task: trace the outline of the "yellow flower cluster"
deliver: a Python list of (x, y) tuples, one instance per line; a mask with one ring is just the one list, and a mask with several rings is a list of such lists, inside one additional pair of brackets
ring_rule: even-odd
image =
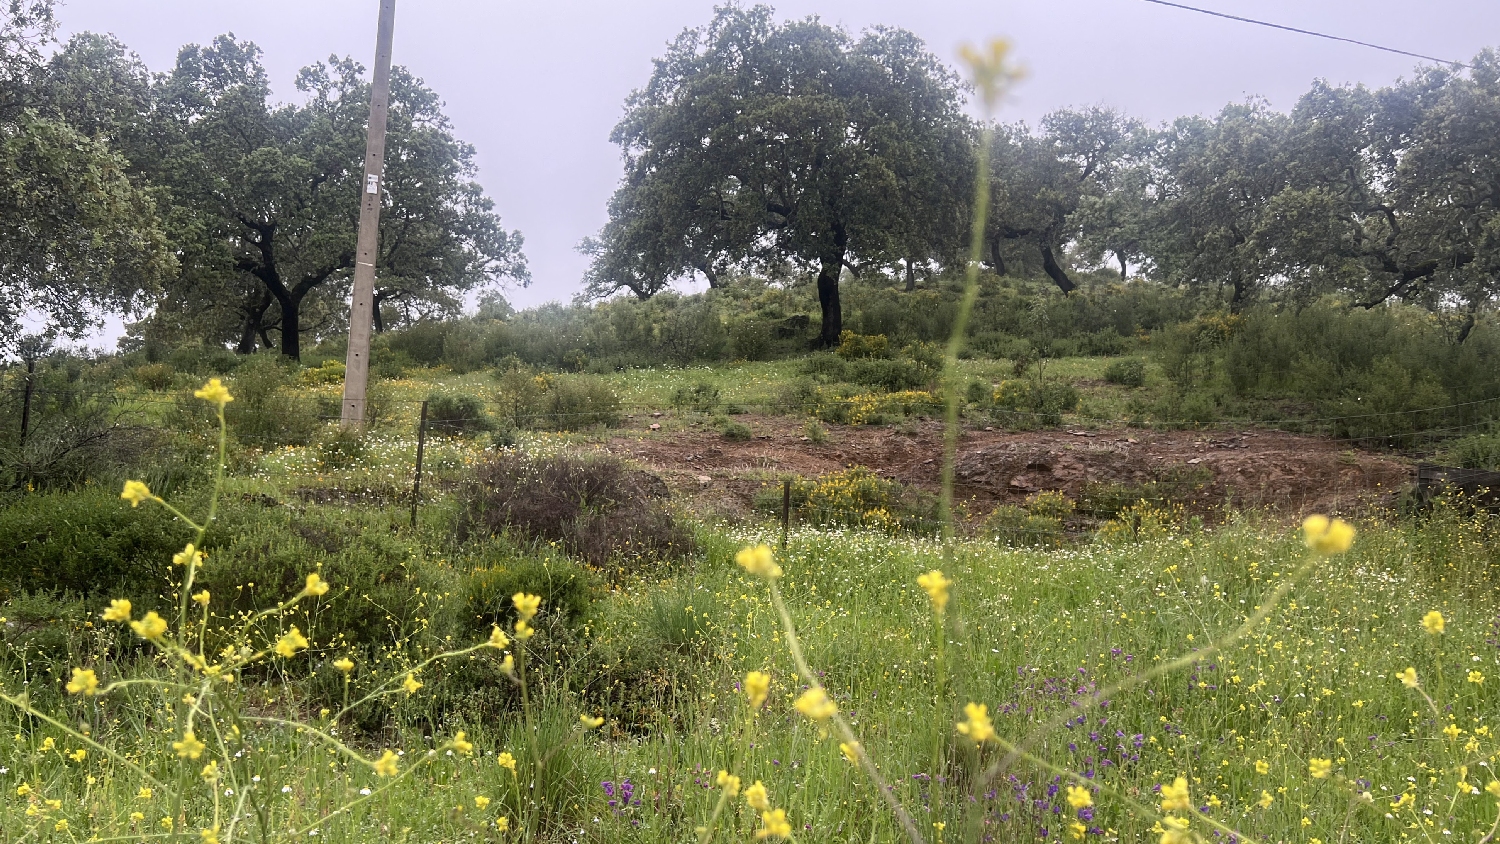
[(518, 619), (515, 625), (515, 633), (518, 639), (525, 640), (531, 638), (535, 632), (529, 623), (538, 613), (541, 600), (539, 596), (518, 592), (513, 597), (513, 603), (518, 615)]
[(837, 713), (837, 707), (829, 697), (824, 689), (819, 686), (808, 690), (798, 697), (794, 704), (795, 708), (805, 716), (812, 720), (820, 722), (828, 719)]
[(783, 573), (781, 568), (774, 561), (771, 550), (768, 546), (762, 544), (756, 546), (743, 549), (736, 554), (736, 562), (749, 573), (758, 576), (772, 579), (781, 577)]
[(978, 744), (993, 740), (996, 736), (988, 711), (987, 705), (971, 702), (965, 705), (966, 720), (958, 724), (956, 729), (961, 734), (965, 735)]
[(274, 648), (277, 654), (285, 658), (291, 658), (299, 651), (309, 647), (309, 642), (297, 627), (293, 626), (290, 630), (279, 639)]
[(225, 404), (234, 400), (227, 389), (218, 378), (212, 378), (201, 388), (195, 391), (194, 396), (218, 405), (222, 409)]
[(1323, 555), (1332, 555), (1344, 553), (1351, 547), (1355, 534), (1354, 527), (1341, 519), (1331, 519), (1324, 515), (1318, 514), (1306, 517), (1302, 526), (1305, 544), (1316, 553)]
[(771, 680), (769, 673), (759, 671), (752, 671), (747, 673), (744, 682), (744, 691), (751, 709), (758, 710), (764, 705), (767, 699)]
[(917, 583), (928, 595), (935, 611), (940, 614), (944, 612), (949, 601), (949, 588), (953, 582), (939, 570), (935, 569), (917, 577)]

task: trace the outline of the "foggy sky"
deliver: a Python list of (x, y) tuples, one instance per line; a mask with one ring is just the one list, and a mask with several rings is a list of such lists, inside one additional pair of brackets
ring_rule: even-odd
[[(606, 220), (605, 204), (621, 176), (620, 151), (607, 141), (628, 93), (648, 80), (652, 60), (681, 29), (706, 24), (714, 13), (712, 0), (493, 2), (489, 0), (398, 0), (394, 60), (422, 78), (445, 100), (458, 137), (477, 146), (480, 179), (508, 228), (521, 230), (534, 281), (530, 289), (506, 291), (518, 308), (573, 297), (586, 264), (574, 247)], [(936, 55), (952, 64), (959, 44), (1006, 36), (1029, 74), (1000, 118), (1034, 120), (1055, 108), (1103, 103), (1155, 124), (1183, 114), (1213, 113), (1225, 104), (1256, 94), (1287, 110), (1314, 79), (1381, 86), (1409, 74), (1419, 60), (1129, 0), (924, 0), (786, 0), (774, 4), (780, 19), (817, 15), (854, 33), (874, 24), (904, 27), (921, 36)], [(179, 47), (229, 32), (259, 45), (277, 98), (293, 98), (292, 78), (299, 67), (333, 54), (349, 55), (368, 67), (373, 61), (377, 0), (69, 0), (58, 10), (64, 36), (81, 31), (112, 32), (156, 71), (170, 70)], [(1486, 0), (1202, 0), (1191, 4), (1464, 62), (1500, 40), (1500, 3)]]

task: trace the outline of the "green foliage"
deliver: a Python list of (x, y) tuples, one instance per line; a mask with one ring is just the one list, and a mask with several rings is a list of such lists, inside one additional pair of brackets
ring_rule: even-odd
[(119, 498), (118, 490), (91, 486), (73, 491), (27, 495), (0, 510), (0, 546), (8, 549), (0, 558), (0, 587), (8, 596), (24, 592), (68, 592), (91, 598), (129, 594), (146, 597), (157, 596), (166, 587), (172, 555), (181, 550), (187, 539), (168, 514), (156, 507), (134, 508)]
[(1079, 399), (1078, 392), (1072, 385), (1038, 376), (1003, 380), (993, 394), (997, 420), (1010, 427), (1025, 430), (1062, 425), (1062, 414), (1076, 410)]
[(705, 382), (699, 382), (694, 384), (681, 386), (675, 389), (672, 396), (672, 406), (681, 409), (687, 409), (702, 413), (710, 413), (717, 409), (721, 401), (721, 392), (718, 386)]
[[(881, 477), (869, 468), (857, 466), (813, 479), (799, 477), (792, 480), (791, 503), (796, 517), (810, 524), (831, 526), (841, 525), (893, 532), (931, 533), (937, 529), (935, 498), (913, 487)], [(782, 502), (782, 486), (763, 486), (756, 494), (754, 505), (763, 512), (780, 514)]]
[(1105, 380), (1110, 383), (1128, 387), (1142, 387), (1145, 383), (1145, 361), (1138, 358), (1127, 358), (1111, 362), (1105, 371)]
[(1065, 521), (1075, 510), (1075, 503), (1059, 492), (1039, 492), (1028, 498), (1022, 506), (1008, 505), (997, 506), (986, 519), (983, 526), (983, 533), (1006, 545), (1016, 547), (1058, 547), (1065, 540)]
[[(305, 445), (311, 442), (323, 426), (319, 407), (293, 390), (298, 372), (296, 366), (275, 353), (267, 352), (250, 357), (235, 370), (228, 383), (235, 400), (226, 407), (226, 415), (234, 438), (248, 446), (264, 448), (286, 445)], [(191, 389), (178, 396), (178, 409), (183, 418), (196, 420), (195, 428), (207, 429), (210, 413), (202, 401), (191, 396)]]
[(484, 540), (465, 557), (465, 563), (473, 568), (469, 573), (465, 589), (465, 625), (471, 636), (486, 635), (494, 624), (509, 628), (516, 618), (511, 596), (521, 592), (541, 596), (549, 618), (560, 617), (568, 623), (577, 623), (586, 619), (595, 600), (594, 576), (575, 560), (544, 547), (526, 551), (501, 536)]
[(739, 421), (724, 418), (717, 423), (721, 435), (724, 439), (732, 441), (747, 441), (753, 438), (753, 431), (749, 426)]
[(536, 374), (524, 369), (512, 369), (499, 374), (499, 384), (495, 401), (502, 424), (512, 428), (565, 431), (582, 430), (597, 426), (612, 427), (620, 422), (620, 399), (606, 381), (596, 376), (580, 374), (574, 375)]
[(617, 458), (601, 455), (566, 455), (532, 456), (506, 451), (479, 465), (462, 492), (463, 511), (457, 528), (461, 537), (509, 536), (513, 541), (549, 542), (616, 577), (626, 572), (648, 571), (683, 558), (693, 550), (693, 537), (667, 507), (665, 484), (653, 475), (629, 467)]
[(840, 335), (838, 346), (835, 351), (838, 356), (846, 360), (870, 358), (883, 358), (888, 355), (889, 347), (888, 338), (884, 335), (863, 335), (847, 330)]
[(453, 436), (467, 436), (495, 429), (495, 422), (489, 417), (484, 401), (472, 395), (451, 391), (429, 393), (427, 400), (427, 425), (434, 433)]
[(1446, 444), (1441, 452), (1442, 458), (1447, 464), (1458, 467), (1496, 471), (1500, 471), (1500, 434), (1490, 433), (1482, 433), (1456, 439)]

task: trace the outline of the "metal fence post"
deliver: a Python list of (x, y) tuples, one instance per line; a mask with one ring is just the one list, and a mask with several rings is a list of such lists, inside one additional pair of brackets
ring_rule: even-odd
[(415, 531), (418, 521), (418, 505), (419, 501), (423, 459), (425, 447), (425, 437), (428, 403), (425, 399), (421, 404), (418, 438), (412, 494), (411, 515), (411, 527)]

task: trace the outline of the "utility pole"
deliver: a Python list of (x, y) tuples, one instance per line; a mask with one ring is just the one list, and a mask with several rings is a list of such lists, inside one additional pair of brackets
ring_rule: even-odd
[(379, 217), (382, 197), (383, 163), (389, 99), (395, 0), (380, 0), (376, 53), (364, 170), (364, 176), (353, 282), (345, 382), (342, 406), (342, 425), (346, 428), (357, 428), (365, 425), (365, 410), (373, 316), (375, 269), (378, 253)]

